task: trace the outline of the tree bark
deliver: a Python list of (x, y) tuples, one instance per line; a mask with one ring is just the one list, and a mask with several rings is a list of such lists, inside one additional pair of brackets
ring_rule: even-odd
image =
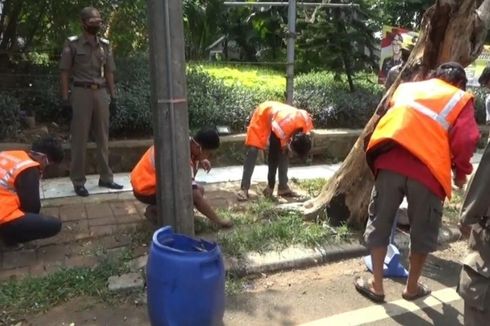
[(423, 17), (418, 41), (400, 75), (378, 104), (376, 111), (369, 121), (347, 157), (340, 168), (323, 188), (319, 196), (305, 203), (302, 209), (306, 219), (327, 218), (334, 226), (345, 222), (352, 227), (363, 228), (367, 219), (367, 208), (374, 179), (372, 174), (366, 162), (364, 148), (377, 123), (384, 113), (394, 91), (401, 81), (413, 81), (425, 79), (430, 72), (443, 62), (456, 61), (466, 66), (474, 61), (482, 50), (490, 20), (490, 0), (478, 1), (479, 7), (476, 0), (436, 0), (435, 4), (427, 10)]

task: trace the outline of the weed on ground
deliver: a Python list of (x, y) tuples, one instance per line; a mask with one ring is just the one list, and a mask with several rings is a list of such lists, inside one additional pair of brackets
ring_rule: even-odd
[(230, 219), (234, 222), (235, 226), (232, 230), (226, 231), (218, 231), (217, 237), (217, 241), (220, 245), (224, 253), (231, 256), (240, 257), (251, 251), (260, 252), (264, 252), (268, 250), (280, 250), (292, 245), (303, 245), (308, 247), (312, 247), (331, 243), (335, 243), (347, 240), (352, 234), (347, 227), (332, 228), (325, 223), (321, 224), (317, 223), (304, 221), (302, 216), (299, 212), (293, 211), (281, 210), (276, 208), (276, 203), (265, 199), (262, 199), (252, 203), (249, 207), (239, 211), (229, 210), (220, 214), (224, 217)]
[(45, 277), (35, 278), (27, 278), (22, 280), (8, 281), (0, 284), (0, 324), (10, 325), (11, 321), (18, 316), (45, 310), (62, 302), (68, 301), (69, 299), (85, 295), (95, 297), (105, 301), (117, 298), (117, 295), (109, 291), (107, 285), (107, 281), (110, 276), (121, 274), (128, 272), (127, 262), (133, 258), (130, 252), (126, 250), (117, 257), (109, 257), (94, 268), (80, 268), (62, 269)]

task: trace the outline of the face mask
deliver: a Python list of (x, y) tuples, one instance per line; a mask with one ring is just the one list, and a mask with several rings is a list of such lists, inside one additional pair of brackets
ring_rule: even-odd
[(90, 34), (92, 35), (96, 35), (100, 30), (100, 26), (95, 26), (85, 25), (85, 31)]

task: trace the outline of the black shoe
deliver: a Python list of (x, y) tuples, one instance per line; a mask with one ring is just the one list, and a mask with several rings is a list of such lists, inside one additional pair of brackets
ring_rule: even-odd
[(104, 182), (100, 180), (99, 181), (98, 183), (99, 187), (103, 187), (111, 189), (123, 189), (123, 185), (120, 185), (114, 182)]
[(74, 190), (77, 195), (82, 197), (86, 197), (89, 196), (89, 192), (87, 190), (84, 185), (77, 185), (79, 186), (74, 186)]

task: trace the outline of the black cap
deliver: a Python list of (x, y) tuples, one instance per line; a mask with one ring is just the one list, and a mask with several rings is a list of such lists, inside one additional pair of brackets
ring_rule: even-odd
[(460, 63), (452, 61), (453, 62), (442, 63), (444, 64), (439, 65), (439, 66), (436, 71), (443, 70), (451, 70), (453, 69), (464, 75), (466, 79), (466, 74), (464, 68)]

